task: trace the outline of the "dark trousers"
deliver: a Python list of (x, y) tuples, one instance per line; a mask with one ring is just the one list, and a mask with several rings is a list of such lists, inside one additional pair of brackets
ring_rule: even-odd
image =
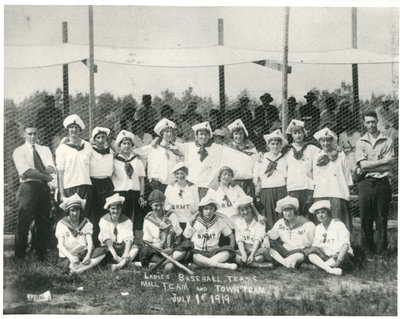
[(92, 210), (93, 202), (92, 185), (79, 185), (69, 188), (65, 188), (64, 191), (66, 196), (69, 197), (74, 195), (75, 193), (79, 195), (82, 199), (86, 199), (86, 202), (85, 207), (83, 211), (83, 216), (88, 218), (89, 220)]
[(18, 258), (24, 258), (27, 246), (27, 238), (30, 226), (33, 220), (35, 221), (36, 231), (36, 254), (40, 257), (45, 256), (51, 226), (50, 225), (50, 193), (49, 186), (45, 183), (37, 181), (31, 181), (20, 184), (17, 194), (18, 229), (16, 234), (15, 251), (15, 256)]
[(99, 231), (99, 222), (102, 216), (104, 216), (108, 211), (104, 209), (104, 207), (106, 200), (109, 196), (113, 195), (113, 190), (114, 186), (110, 178), (99, 179), (95, 178), (91, 178), (92, 183), (92, 187), (93, 203), (90, 214), (90, 220), (93, 225), (93, 235), (92, 235), (95, 246), (99, 245), (98, 239)]
[(387, 227), (388, 211), (392, 193), (388, 178), (377, 179), (367, 178), (358, 183), (359, 197), (359, 204), (361, 219), (362, 240), (363, 246), (367, 253), (371, 253), (375, 252), (373, 230), (373, 225), (374, 219), (376, 224), (376, 252), (381, 253), (387, 249)]

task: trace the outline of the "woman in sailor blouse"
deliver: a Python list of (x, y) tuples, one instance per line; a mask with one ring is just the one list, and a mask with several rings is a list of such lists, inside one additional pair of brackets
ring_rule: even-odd
[(197, 186), (192, 183), (186, 179), (188, 172), (188, 167), (187, 163), (183, 162), (178, 162), (172, 170), (172, 171), (175, 176), (175, 181), (167, 186), (165, 193), (166, 200), (165, 205), (169, 211), (173, 212), (177, 217), (183, 231), (186, 227), (186, 224), (191, 220), (196, 212), (199, 201), (198, 191)]
[(340, 219), (346, 226), (352, 232), (352, 221), (349, 198), (350, 194), (348, 187), (354, 185), (346, 156), (343, 151), (338, 151), (334, 146), (337, 141), (337, 135), (328, 128), (324, 128), (313, 135), (321, 143), (322, 149), (315, 154), (313, 161), (313, 178), (315, 186), (313, 197), (315, 201), (323, 199), (328, 199), (331, 203), (331, 208), (332, 216)]
[(114, 187), (111, 178), (113, 171), (114, 152), (111, 149), (107, 142), (107, 138), (110, 133), (110, 129), (103, 127), (96, 127), (92, 132), (91, 140), (92, 150), (89, 162), (90, 178), (92, 183), (93, 195), (93, 204), (92, 213), (90, 219), (93, 224), (93, 239), (96, 244), (99, 232), (99, 228), (98, 224), (101, 218), (107, 211), (103, 208), (106, 202), (106, 198), (112, 195)]
[(145, 147), (148, 151), (147, 160), (148, 158), (148, 177), (152, 190), (158, 189), (164, 193), (167, 185), (173, 182), (172, 170), (178, 161), (182, 159), (183, 154), (180, 153), (175, 145), (176, 131), (176, 124), (168, 119), (164, 118), (158, 122), (154, 128), (154, 132), (160, 137), (157, 141), (155, 145), (151, 146), (151, 145)]
[(94, 249), (92, 237), (93, 230), (93, 226), (87, 218), (83, 216), (82, 212), (86, 202), (86, 200), (80, 198), (78, 194), (75, 194), (70, 197), (65, 197), (60, 207), (65, 211), (66, 216), (57, 223), (55, 234), (58, 241), (59, 259), (57, 266), (61, 268), (65, 271), (69, 271), (72, 273), (81, 273), (97, 265), (105, 257), (105, 253), (102, 250)]
[(239, 217), (237, 209), (232, 205), (236, 200), (246, 195), (240, 186), (234, 184), (233, 182), (234, 174), (233, 170), (229, 167), (224, 166), (219, 169), (218, 176), (219, 186), (217, 190), (210, 189), (207, 194), (217, 201), (219, 205), (218, 213), (223, 216), (225, 221), (231, 229), (234, 229), (234, 219)]
[[(246, 195), (240, 198), (234, 203), (241, 215), (235, 220), (234, 225), (236, 242), (238, 246), (238, 250), (236, 252), (236, 263), (242, 263), (252, 267), (272, 267), (272, 263), (262, 263), (270, 258), (268, 250), (269, 248), (269, 241), (265, 231), (265, 224), (258, 223), (259, 216), (254, 206), (252, 197)], [(264, 248), (262, 245), (265, 237)]]
[(287, 163), (287, 190), (289, 195), (298, 199), (299, 203), (299, 208), (298, 213), (303, 216), (307, 217), (309, 215), (308, 208), (312, 205), (314, 185), (312, 175), (313, 160), (315, 153), (319, 151), (319, 148), (312, 144), (305, 142), (306, 133), (304, 127), (304, 122), (299, 120), (294, 119), (290, 123), (287, 129), (286, 134), (292, 135), (293, 142), (285, 156)]
[[(147, 242), (167, 254), (174, 253), (173, 258), (178, 261), (184, 258), (185, 252), (178, 251), (173, 252), (173, 249), (181, 243), (182, 236), (182, 231), (177, 217), (174, 212), (165, 209), (165, 204), (166, 196), (159, 190), (155, 190), (150, 193), (148, 200), (151, 207), (152, 211), (147, 214), (144, 221), (143, 230), (143, 241)], [(147, 245), (146, 245), (141, 249), (140, 256), (140, 260), (143, 267), (148, 268), (151, 262), (159, 262), (163, 257), (160, 252)], [(168, 262), (165, 265), (165, 270), (169, 271), (173, 269), (174, 265)]]
[(303, 216), (296, 215), (295, 212), (299, 206), (298, 199), (288, 196), (277, 202), (276, 211), (284, 216), (276, 222), (271, 230), (267, 234), (270, 240), (270, 255), (278, 262), (288, 268), (299, 268), (305, 257), (305, 249), (310, 247), (313, 241), (315, 229), (315, 225)]
[(260, 198), (260, 202), (264, 207), (261, 212), (272, 226), (278, 220), (278, 216), (275, 210), (277, 201), (283, 198), (287, 195), (286, 185), (287, 169), (287, 162), (284, 156), (281, 152), (283, 146), (287, 144), (286, 140), (283, 136), (280, 130), (276, 130), (270, 134), (264, 135), (264, 138), (270, 151), (265, 153), (262, 157), (260, 161), (256, 162), (254, 170), (254, 182), (256, 186), (256, 193)]
[(129, 218), (134, 220), (134, 226), (135, 230), (141, 230), (143, 225), (145, 200), (144, 199), (144, 179), (145, 173), (142, 161), (132, 152), (134, 136), (130, 131), (122, 130), (117, 136), (115, 143), (119, 150), (119, 152), (115, 154), (114, 163), (114, 168), (112, 177), (112, 181), (114, 186), (114, 192), (118, 193), (125, 198), (123, 205), (123, 213)]
[(233, 161), (232, 165), (235, 169), (235, 183), (242, 188), (247, 195), (253, 197), (255, 196), (255, 190), (252, 178), (254, 165), (259, 156), (253, 143), (248, 138), (249, 135), (247, 130), (241, 119), (238, 119), (231, 123), (227, 127), (231, 134), (231, 138), (226, 145), (239, 152), (234, 156), (229, 155), (225, 157), (224, 165), (229, 166), (231, 161)]
[(125, 200), (126, 199), (118, 194), (115, 194), (107, 198), (104, 208), (109, 212), (102, 217), (99, 224), (100, 230), (99, 237), (99, 241), (103, 247), (104, 252), (106, 252), (108, 261), (112, 262), (111, 269), (113, 271), (123, 268), (126, 264), (132, 261), (138, 253), (139, 249), (133, 242), (134, 238), (133, 231), (133, 226), (132, 222), (126, 215), (122, 214), (122, 206)]
[[(207, 195), (199, 202), (199, 212), (191, 223), (188, 224), (183, 234), (184, 236), (192, 241), (194, 246), (193, 253), (193, 259), (194, 263), (200, 266), (222, 268), (234, 270), (238, 267), (235, 263), (231, 263), (234, 259), (234, 249), (235, 240), (232, 231), (222, 218), (215, 214), (219, 206), (216, 200)], [(225, 246), (219, 247), (219, 241), (221, 234), (229, 238), (230, 242), (229, 246)]]
[(195, 141), (177, 145), (180, 150), (184, 155), (185, 162), (188, 163), (189, 174), (187, 179), (194, 183), (198, 187), (200, 199), (204, 197), (207, 192), (209, 187), (216, 187), (217, 183), (217, 171), (220, 166), (223, 153), (223, 146), (212, 142), (211, 138), (212, 134), (211, 128), (209, 122), (203, 122), (193, 126), (192, 128), (195, 133)]
[(310, 213), (315, 214), (320, 223), (316, 227), (314, 240), (312, 246), (308, 251), (308, 257), (311, 262), (326, 271), (327, 273), (337, 275), (342, 275), (343, 271), (351, 271), (355, 265), (355, 258), (350, 243), (350, 233), (342, 221), (336, 218), (333, 218), (330, 209), (331, 205), (329, 200), (321, 200), (314, 203), (310, 209)]

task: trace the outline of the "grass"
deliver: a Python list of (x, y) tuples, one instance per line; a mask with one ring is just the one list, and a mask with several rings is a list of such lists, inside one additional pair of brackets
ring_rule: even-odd
[[(62, 274), (51, 262), (42, 263), (31, 257), (21, 263), (15, 263), (13, 258), (5, 257), (4, 262), (4, 287), (3, 308), (5, 314), (154, 314), (177, 315), (336, 315), (356, 315), (360, 316), (381, 315), (397, 315), (397, 231), (391, 230), (389, 236), (390, 240), (389, 251), (384, 257), (365, 262), (365, 266), (341, 277), (330, 276), (319, 270), (310, 269), (292, 270), (277, 267), (271, 270), (247, 269), (241, 271), (211, 270), (201, 269), (195, 272), (201, 277), (206, 276), (213, 276), (221, 282), (198, 282), (180, 281), (180, 272), (176, 271), (163, 279), (145, 280), (145, 272), (131, 265), (125, 270), (112, 274), (108, 268), (98, 267), (81, 275)], [(27, 293), (40, 294), (49, 289), (54, 297), (51, 302), (38, 303), (26, 302)], [(175, 294), (180, 297), (191, 296), (188, 302), (174, 302)], [(142, 282), (150, 282), (158, 287), (143, 287)], [(234, 292), (222, 291), (220, 286), (238, 290)], [(358, 242), (358, 235), (356, 231), (352, 239)], [(122, 296), (120, 292), (128, 292), (129, 296)], [(176, 290), (169, 290), (170, 283)], [(54, 261), (58, 258), (54, 250)], [(77, 287), (84, 287), (82, 291), (78, 291)]]

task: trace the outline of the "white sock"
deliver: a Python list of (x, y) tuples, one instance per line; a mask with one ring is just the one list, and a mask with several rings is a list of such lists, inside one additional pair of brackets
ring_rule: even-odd
[(339, 275), (342, 275), (342, 269), (340, 268), (332, 268), (327, 272), (330, 274), (337, 275), (341, 276)]

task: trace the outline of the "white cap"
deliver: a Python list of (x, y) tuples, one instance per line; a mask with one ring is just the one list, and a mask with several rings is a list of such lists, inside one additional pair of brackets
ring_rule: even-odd
[(299, 203), (296, 197), (286, 196), (286, 197), (282, 199), (277, 202), (276, 211), (276, 212), (281, 213), (282, 213), (284, 209), (288, 207), (292, 207), (295, 208), (295, 212), (299, 207)]
[(253, 198), (249, 196), (246, 195), (239, 198), (233, 202), (233, 206), (237, 209), (238, 209), (242, 206), (246, 206), (253, 203)]
[(161, 132), (166, 128), (170, 127), (175, 129), (176, 128), (176, 124), (173, 122), (165, 118), (163, 118), (158, 122), (154, 128), (154, 132), (158, 135), (161, 136)]
[(220, 205), (216, 199), (211, 196), (207, 196), (203, 197), (198, 205), (198, 207), (202, 207), (206, 206), (210, 204), (215, 204), (218, 210), (219, 207), (220, 209)]
[(85, 128), (85, 126), (83, 122), (80, 117), (76, 114), (73, 114), (66, 117), (63, 122), (63, 125), (66, 129), (69, 125), (73, 124), (77, 124), (83, 131)]
[(212, 137), (212, 131), (210, 125), (208, 121), (207, 121), (200, 123), (193, 126), (192, 127), (192, 128), (194, 131), (196, 135), (197, 131), (202, 130), (208, 130), (210, 133), (210, 137)]
[(333, 137), (333, 138), (336, 142), (338, 138), (336, 134), (327, 127), (325, 127), (314, 134), (314, 138), (317, 140), (320, 140), (321, 138), (328, 137)]
[(101, 133), (105, 133), (108, 137), (110, 133), (110, 129), (103, 127), (95, 127), (92, 132), (91, 138), (94, 139), (97, 134)]
[(236, 129), (238, 128), (242, 128), (243, 129), (246, 136), (248, 136), (248, 132), (244, 124), (241, 119), (237, 119), (232, 123), (227, 126), (227, 127), (231, 133)]
[(83, 209), (84, 209), (86, 202), (86, 200), (81, 198), (77, 193), (76, 193), (69, 197), (64, 197), (63, 201), (60, 205), (60, 208), (64, 210), (65, 211), (69, 208), (75, 206), (79, 206)]
[(314, 214), (317, 210), (324, 208), (331, 210), (331, 204), (329, 200), (321, 200), (316, 202), (309, 208), (309, 212)]
[(292, 134), (292, 129), (296, 126), (302, 127), (304, 130), (304, 124), (306, 124), (302, 121), (294, 119), (293, 118), (287, 128), (286, 133), (287, 134)]
[(113, 195), (107, 198), (106, 197), (106, 202), (104, 206), (104, 209), (108, 209), (112, 204), (123, 204), (125, 200), (125, 198), (121, 196), (117, 193)]
[(268, 144), (269, 140), (276, 138), (280, 138), (282, 141), (282, 146), (286, 145), (288, 143), (286, 139), (284, 137), (279, 129), (276, 130), (269, 134), (267, 134), (263, 136), (267, 144)]
[(172, 172), (174, 173), (178, 170), (185, 167), (188, 171), (188, 163), (183, 161), (181, 162), (176, 163), (174, 167), (172, 168)]
[(121, 142), (123, 138), (130, 138), (132, 140), (132, 144), (133, 143), (135, 136), (134, 134), (126, 130), (121, 130), (117, 136), (115, 143), (115, 145), (117, 145), (118, 146)]

